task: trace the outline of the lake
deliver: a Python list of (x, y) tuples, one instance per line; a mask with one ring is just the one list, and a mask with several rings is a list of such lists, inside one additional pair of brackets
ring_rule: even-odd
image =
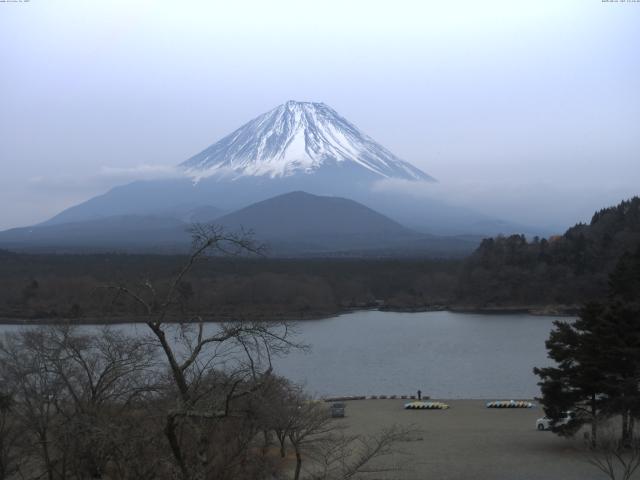
[(472, 314), (447, 312), (397, 313), (393, 312), (361, 311), (323, 320), (300, 323), (299, 328), (303, 339), (313, 347), (309, 354), (295, 353), (278, 361), (277, 366), (282, 374), (296, 381), (305, 382), (309, 391), (322, 395), (348, 395), (415, 394), (418, 388), (426, 395), (436, 398), (531, 398), (540, 394), (536, 376), (531, 372), (534, 366), (550, 365), (544, 344), (552, 327), (552, 322), (561, 317), (546, 317), (521, 314)]
[[(295, 352), (274, 362), (277, 373), (304, 384), (309, 392), (318, 395), (413, 395), (418, 389), (434, 398), (469, 399), (501, 399), (530, 398), (540, 395), (536, 377), (532, 372), (533, 367), (549, 365), (544, 343), (548, 336), (554, 320), (567, 318), (518, 314), (473, 314), (442, 311), (437, 312), (404, 313), (371, 311), (360, 311), (325, 319), (301, 322), (296, 325), (300, 335), (299, 340), (311, 346), (310, 352)], [(146, 332), (144, 325), (129, 324), (122, 327), (128, 330)], [(19, 326), (2, 325), (0, 332), (19, 329)]]

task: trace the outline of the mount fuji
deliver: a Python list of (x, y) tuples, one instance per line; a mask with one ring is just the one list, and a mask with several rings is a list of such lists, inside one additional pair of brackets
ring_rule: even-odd
[(210, 176), (235, 180), (242, 177), (261, 177), (277, 178), (316, 174), (321, 171), (333, 170), (333, 174), (338, 175), (349, 169), (353, 169), (363, 178), (383, 179), (390, 178), (423, 181), (434, 181), (431, 177), (409, 163), (400, 159), (369, 137), (327, 105), (319, 103), (289, 101), (252, 120), (216, 143), (181, 164), (189, 176), (197, 179)]
[[(315, 208), (307, 214), (315, 219), (322, 210), (327, 238), (333, 235), (332, 248), (346, 244), (338, 223), (360, 225), (362, 220), (358, 215), (365, 215), (376, 238), (373, 247), (399, 245), (398, 240), (421, 243), (425, 235), (491, 235), (499, 233), (528, 232), (520, 226), (505, 223), (460, 207), (456, 207), (431, 199), (413, 197), (402, 192), (375, 188), (379, 181), (396, 180), (427, 185), (437, 181), (418, 168), (394, 155), (324, 103), (289, 101), (252, 120), (197, 154), (176, 166), (176, 178), (134, 182), (113, 188), (104, 194), (67, 209), (40, 225), (0, 233), (0, 243), (11, 240), (13, 246), (24, 243), (67, 245), (66, 232), (76, 240), (86, 237), (89, 244), (107, 236), (125, 245), (129, 237), (138, 244), (149, 235), (164, 246), (183, 238), (184, 228), (189, 222), (226, 220), (235, 225), (239, 219), (253, 218), (258, 223), (261, 215), (233, 214), (255, 204), (277, 197), (282, 198), (247, 212), (264, 211), (268, 206), (269, 216), (282, 232), (298, 228), (304, 213), (296, 209), (298, 217), (288, 217), (293, 224), (288, 226), (278, 221), (280, 213), (287, 211), (286, 203), (302, 202)], [(338, 197), (359, 203), (361, 207), (348, 209), (351, 220), (339, 216), (330, 197)], [(378, 222), (372, 210), (413, 233), (396, 228), (383, 233), (372, 227)], [(303, 192), (319, 198), (315, 203), (300, 195), (286, 195), (292, 192)], [(335, 217), (333, 232), (326, 219)], [(269, 237), (279, 238), (271, 228)], [(250, 229), (255, 225), (241, 225)]]
[(398, 157), (369, 137), (327, 105), (319, 103), (289, 101), (257, 117), (176, 167), (176, 178), (157, 180), (138, 181), (113, 188), (109, 192), (67, 209), (44, 223), (53, 224), (82, 221), (116, 215), (163, 214), (169, 211), (174, 212), (182, 206), (188, 208), (209, 205), (228, 212), (271, 197), (294, 191), (305, 191), (312, 194), (341, 196), (363, 202), (375, 201), (380, 195), (372, 194), (372, 186), (379, 181), (389, 179), (431, 183), (435, 181), (431, 176)]

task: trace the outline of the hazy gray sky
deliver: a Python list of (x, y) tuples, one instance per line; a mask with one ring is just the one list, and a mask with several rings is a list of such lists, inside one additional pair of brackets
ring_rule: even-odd
[(390, 150), (440, 180), (427, 194), (509, 219), (544, 225), (563, 226), (587, 219), (593, 210), (640, 192), (640, 3), (593, 0), (477, 1), (238, 1), (79, 1), (35, 0), (25, 3), (0, 3), (0, 229), (41, 221), (71, 205), (131, 179), (162, 175), (163, 167), (179, 163), (252, 118), (289, 99), (325, 102)]

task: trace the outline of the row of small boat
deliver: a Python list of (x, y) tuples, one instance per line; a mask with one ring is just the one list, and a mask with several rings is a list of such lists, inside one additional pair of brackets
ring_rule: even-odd
[(404, 408), (407, 409), (436, 409), (440, 410), (449, 408), (449, 405), (442, 402), (428, 402), (417, 401), (413, 402), (405, 403)]
[[(404, 404), (404, 409), (434, 409), (439, 410), (448, 409), (449, 405), (443, 402), (431, 401), (415, 401)], [(486, 404), (486, 408), (532, 408), (535, 406), (532, 402), (524, 401), (518, 401), (510, 400), (508, 401), (491, 401)]]
[(518, 401), (511, 400), (507, 401), (492, 401), (487, 403), (486, 406), (488, 408), (533, 408), (534, 404), (530, 402), (526, 401)]

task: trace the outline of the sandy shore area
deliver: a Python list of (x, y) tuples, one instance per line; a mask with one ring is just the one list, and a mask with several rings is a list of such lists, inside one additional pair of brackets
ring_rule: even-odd
[(484, 400), (443, 400), (452, 407), (447, 410), (403, 410), (404, 400), (362, 400), (347, 402), (346, 418), (337, 420), (344, 423), (350, 432), (361, 434), (373, 434), (380, 429), (394, 425), (413, 426), (421, 431), (397, 447), (403, 453), (386, 460), (402, 466), (402, 471), (392, 473), (374, 474), (370, 478), (461, 480), (473, 479), (506, 480), (581, 480), (601, 479), (606, 477), (587, 462), (582, 445), (582, 437), (572, 440), (563, 439), (547, 431), (537, 431), (535, 427), (536, 419), (544, 415), (540, 407), (529, 409), (486, 409)]

